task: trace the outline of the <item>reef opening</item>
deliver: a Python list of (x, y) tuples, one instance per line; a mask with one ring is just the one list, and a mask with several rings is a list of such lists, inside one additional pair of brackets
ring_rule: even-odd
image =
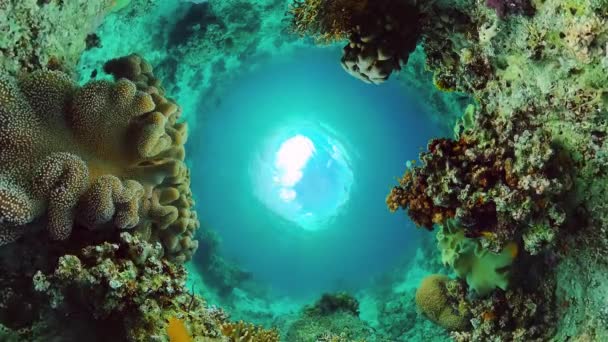
[(276, 133), (263, 142), (259, 151), (251, 163), (249, 170), (255, 195), (267, 208), (285, 220), (295, 223), (295, 226), (308, 231), (327, 229), (333, 220), (347, 204), (354, 179), (351, 159), (348, 151), (331, 129), (320, 123), (304, 122), (278, 128)]
[(248, 275), (238, 272), (229, 277), (231, 286), (222, 283), (221, 288), (232, 287), (238, 290), (248, 281), (271, 289), (271, 300), (283, 296), (296, 300), (316, 298), (323, 292), (363, 288), (378, 276), (413, 256), (423, 232), (405, 227), (402, 218), (387, 211), (384, 202), (388, 187), (386, 179), (393, 179), (402, 172), (404, 161), (414, 156), (430, 137), (448, 135), (444, 127), (429, 119), (426, 104), (418, 100), (424, 96), (408, 92), (399, 80), (391, 80), (380, 86), (365, 84), (346, 73), (334, 61), (339, 52), (336, 47), (301, 49), (267, 58), (252, 70), (233, 76), (230, 82), (213, 91), (213, 98), (206, 101), (217, 105), (206, 109), (203, 119), (199, 118), (189, 148), (192, 152), (191, 165), (197, 171), (192, 178), (195, 198), (204, 203), (201, 225), (217, 232), (219, 254)]

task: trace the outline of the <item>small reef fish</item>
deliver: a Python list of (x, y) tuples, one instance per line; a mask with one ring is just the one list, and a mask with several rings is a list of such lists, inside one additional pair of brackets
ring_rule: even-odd
[(188, 331), (184, 323), (181, 319), (174, 317), (169, 318), (167, 329), (166, 328), (169, 339), (170, 342), (192, 342), (193, 340)]

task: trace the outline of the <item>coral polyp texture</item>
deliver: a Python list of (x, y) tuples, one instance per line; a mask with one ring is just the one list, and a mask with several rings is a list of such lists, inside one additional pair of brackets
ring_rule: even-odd
[(342, 0), (338, 1), (318, 0), (295, 1), (290, 10), (292, 31), (301, 35), (309, 35), (315, 37), (319, 43), (327, 43), (348, 40), (348, 44), (343, 48), (342, 66), (351, 75), (367, 83), (380, 84), (387, 80), (393, 71), (400, 70), (402, 64), (406, 64), (410, 53), (415, 49), (419, 36), (419, 21), (418, 10), (413, 4), (406, 1), (385, 0), (379, 1), (358, 1)]
[[(538, 254), (544, 247), (553, 245), (555, 236), (566, 220), (564, 200), (573, 185), (569, 160), (560, 147), (552, 142), (548, 133), (541, 128), (525, 122), (523, 118), (534, 113), (525, 112), (512, 114), (520, 119), (510, 122), (499, 120), (490, 124), (487, 113), (479, 113), (478, 132), (461, 135), (458, 140), (436, 139), (429, 143), (427, 152), (421, 154), (422, 165), (409, 169), (387, 198), (387, 204), (391, 210), (404, 209), (417, 224), (428, 229), (433, 229), (433, 224), (445, 224), (448, 219), (455, 219), (463, 227), (465, 237), (481, 239), (484, 247), (498, 253), (507, 243), (524, 239), (527, 252)], [(535, 235), (540, 230), (547, 232), (544, 240)]]
[(415, 301), (418, 308), (433, 321), (450, 331), (464, 331), (469, 329), (469, 308), (464, 300), (451, 297), (448, 291), (448, 284), (451, 280), (446, 276), (442, 275), (431, 275), (424, 278), (416, 293)]
[(76, 226), (92, 230), (113, 229), (132, 229), (149, 241), (162, 243), (165, 256), (176, 261), (188, 261), (198, 245), (193, 236), (198, 222), (189, 185), (189, 171), (184, 163), (184, 144), (187, 138), (187, 124), (177, 122), (180, 114), (179, 106), (165, 96), (159, 81), (153, 76), (151, 67), (136, 54), (108, 62), (104, 68), (115, 76), (115, 81), (102, 80), (90, 82), (80, 87), (65, 74), (55, 71), (36, 71), (18, 80), (4, 75), (0, 82), (0, 141), (3, 147), (0, 153), (0, 184), (1, 188), (0, 215), (1, 244), (7, 244), (39, 225), (45, 226), (52, 240), (66, 240)]

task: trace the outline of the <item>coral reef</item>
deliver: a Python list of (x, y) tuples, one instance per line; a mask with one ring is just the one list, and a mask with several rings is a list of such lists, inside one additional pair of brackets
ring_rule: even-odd
[(355, 316), (359, 316), (359, 303), (356, 298), (353, 297), (347, 293), (343, 292), (342, 293), (330, 294), (323, 294), (319, 300), (313, 306), (305, 307), (305, 313), (311, 316), (317, 315), (320, 316), (325, 316), (340, 312), (345, 312)]
[[(422, 166), (409, 169), (400, 181), (400, 185), (392, 189), (387, 199), (388, 207), (394, 211), (398, 208), (407, 209), (410, 217), (419, 225), (431, 230), (434, 224), (443, 224), (449, 219), (456, 219), (463, 228), (466, 237), (480, 239), (483, 246), (494, 252), (499, 252), (510, 242), (518, 242), (522, 235), (527, 237), (526, 249), (533, 254), (539, 253), (544, 247), (554, 244), (553, 238), (566, 221), (564, 198), (573, 185), (568, 157), (550, 140), (550, 136), (540, 128), (519, 120), (514, 123), (497, 120), (491, 123), (485, 114), (480, 113), (475, 133), (465, 133), (458, 140), (436, 139), (429, 143), (428, 152), (421, 154)], [(548, 240), (532, 237), (537, 232), (536, 226), (555, 234), (543, 234)], [(517, 116), (521, 118), (534, 113), (521, 113)]]
[(487, 0), (486, 3), (487, 6), (496, 10), (497, 15), (500, 17), (504, 17), (508, 15), (517, 14), (522, 14), (530, 16), (534, 14), (534, 8), (530, 2), (530, 0)]
[(238, 287), (251, 278), (251, 273), (245, 271), (236, 264), (227, 260), (220, 255), (220, 242), (219, 237), (215, 231), (203, 225), (197, 232), (197, 236), (200, 242), (199, 250), (193, 257), (193, 263), (197, 270), (202, 274), (206, 285), (216, 290), (220, 297), (226, 297), (231, 294), (232, 290)]
[(513, 243), (508, 244), (500, 253), (495, 253), (483, 248), (480, 242), (474, 239), (464, 237), (464, 230), (456, 224), (453, 220), (449, 220), (446, 224), (442, 225), (437, 234), (438, 247), (442, 255), (441, 259), (444, 264), (451, 267), (460, 278), (465, 279), (470, 289), (474, 290), (478, 295), (485, 295), (497, 288), (506, 290), (509, 284), (511, 272), (511, 266), (518, 253), (518, 249), (517, 244)]
[(278, 341), (277, 333), (248, 325), (231, 324), (221, 310), (207, 307), (203, 300), (185, 287), (186, 273), (183, 262), (190, 259), (197, 247), (194, 235), (199, 225), (189, 185), (189, 171), (184, 162), (187, 125), (178, 121), (182, 109), (167, 96), (159, 80), (153, 75), (151, 66), (137, 54), (106, 62), (104, 69), (114, 80), (98, 80), (79, 86), (66, 74), (58, 71), (37, 70), (18, 79), (5, 75), (0, 78), (0, 140), (2, 144), (0, 175), (0, 268), (3, 293), (0, 299), (0, 323), (6, 339), (29, 340), (75, 340), (84, 334), (94, 336), (93, 341), (116, 340), (143, 341), (166, 340), (168, 321), (179, 321), (195, 341)]
[(266, 330), (262, 328), (254, 326), (253, 324), (247, 324), (242, 321), (235, 323), (224, 323), (221, 327), (222, 335), (229, 337), (230, 341), (257, 342), (279, 342), (279, 333), (275, 330)]
[(458, 299), (454, 300), (449, 294), (448, 288), (452, 286), (448, 277), (443, 275), (430, 275), (424, 279), (417, 290), (415, 299), (417, 307), (427, 316), (436, 323), (450, 331), (462, 331), (467, 330), (469, 323), (468, 319), (469, 313), (468, 303), (462, 299)]
[(187, 124), (176, 122), (180, 114), (179, 106), (166, 98), (159, 81), (153, 76), (150, 65), (135, 55), (107, 62), (105, 69), (116, 76), (116, 81), (93, 81), (79, 88), (66, 74), (54, 71), (36, 71), (17, 81), (5, 76), (0, 83), (0, 139), (5, 147), (0, 153), (2, 194), (0, 237), (2, 244), (10, 243), (26, 232), (42, 218), (46, 218), (46, 228), (53, 240), (67, 240), (75, 226), (96, 230), (106, 227), (133, 229), (150, 241), (162, 241), (166, 257), (179, 261), (188, 260), (198, 245), (193, 238), (198, 223), (189, 187), (189, 172), (183, 162), (185, 155), (183, 145), (187, 138)]
[(392, 72), (400, 69), (402, 64), (406, 64), (410, 53), (414, 50), (419, 37), (418, 26), (418, 12), (415, 6), (404, 1), (385, 0), (381, 1), (353, 1), (345, 0), (339, 1), (308, 0), (295, 2), (290, 9), (291, 29), (296, 34), (314, 36), (319, 43), (327, 43), (349, 39), (349, 43), (343, 48), (342, 66), (348, 73), (361, 80), (368, 83), (378, 84), (387, 80)]
[(115, 2), (110, 0), (97, 1), (93, 2), (84, 0), (64, 2), (54, 1), (1, 1), (0, 6), (0, 30), (3, 34), (0, 38), (0, 69), (13, 75), (23, 72), (43, 69), (60, 70), (73, 72), (81, 54), (86, 48), (86, 38), (101, 22), (104, 16), (112, 7)]
[(358, 301), (351, 296), (345, 293), (337, 294), (326, 294), (312, 306), (307, 306), (303, 309), (299, 319), (292, 323), (287, 332), (285, 340), (297, 342), (312, 341), (355, 341), (360, 339), (366, 341), (376, 341), (372, 328), (359, 318)]

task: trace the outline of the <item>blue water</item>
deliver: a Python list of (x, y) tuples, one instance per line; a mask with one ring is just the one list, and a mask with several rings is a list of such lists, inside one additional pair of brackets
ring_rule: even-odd
[[(243, 269), (252, 272), (254, 280), (271, 287), (277, 294), (300, 298), (317, 296), (320, 292), (359, 288), (368, 284), (373, 277), (389, 270), (405, 258), (411, 257), (423, 231), (415, 229), (403, 213), (391, 214), (386, 207), (385, 198), (396, 179), (404, 170), (406, 161), (415, 158), (430, 138), (442, 134), (433, 124), (414, 94), (407, 94), (399, 84), (391, 82), (378, 86), (364, 84), (345, 73), (336, 61), (340, 54), (338, 49), (301, 50), (291, 55), (274, 58), (250, 73), (237, 76), (231, 86), (221, 94), (219, 104), (208, 111), (192, 117), (198, 121), (188, 144), (192, 167), (192, 187), (203, 226), (214, 228), (223, 240), (222, 253), (226, 258), (236, 261)], [(288, 181), (280, 183), (285, 170), (277, 166), (277, 154), (283, 143), (299, 135), (291, 152), (301, 174), (294, 176), (298, 184)], [(334, 145), (340, 156), (332, 154)]]

